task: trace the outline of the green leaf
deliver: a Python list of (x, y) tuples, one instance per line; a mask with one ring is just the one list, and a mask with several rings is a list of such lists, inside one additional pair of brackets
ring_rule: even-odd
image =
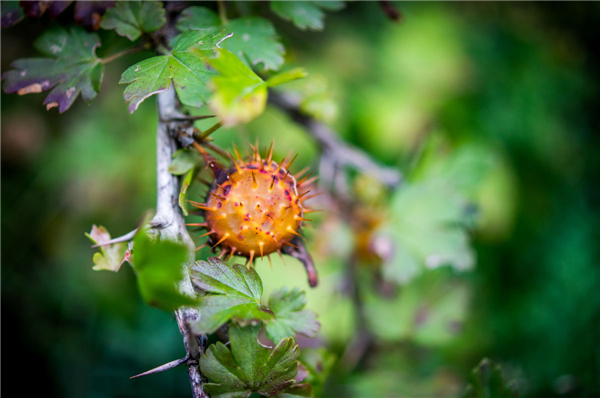
[(186, 194), (189, 187), (200, 170), (202, 162), (202, 158), (197, 151), (185, 148), (178, 150), (173, 154), (171, 163), (168, 169), (169, 172), (174, 175), (179, 175), (186, 174), (182, 181), (179, 197), (179, 205), (186, 216), (188, 215), (187, 209)]
[(271, 10), (285, 20), (291, 21), (299, 28), (303, 30), (309, 29), (312, 30), (322, 30), (324, 26), (323, 22), (325, 14), (322, 10), (336, 11), (344, 7), (344, 2), (340, 1), (271, 1)]
[(506, 387), (501, 366), (497, 364), (485, 357), (472, 371), (470, 379), (470, 383), (465, 394), (465, 398), (514, 398), (518, 397), (518, 391), (514, 388)]
[(192, 6), (185, 9), (177, 24), (177, 29), (184, 31), (192, 29), (205, 29), (213, 27), (224, 28), (227, 33), (234, 33), (229, 39), (223, 42), (221, 47), (230, 51), (235, 54), (248, 66), (255, 66), (262, 63), (265, 70), (277, 70), (283, 65), (285, 48), (276, 38), (276, 32), (270, 21), (260, 17), (245, 17), (229, 20), (226, 24), (222, 24), (221, 20), (213, 11), (203, 7)]
[(206, 296), (202, 297), (199, 308), (202, 316), (194, 326), (195, 331), (204, 334), (214, 333), (219, 327), (230, 319), (234, 319), (242, 324), (246, 324), (253, 320), (265, 320), (273, 318), (273, 313), (263, 306), (260, 301), (263, 289), (261, 279), (253, 268), (249, 269), (240, 264), (229, 265), (220, 259), (211, 257), (206, 261), (199, 261), (191, 268), (191, 278), (195, 286), (207, 292)]
[(155, 1), (118, 1), (115, 6), (107, 11), (102, 20), (100, 26), (106, 30), (115, 29), (118, 34), (126, 37), (133, 41), (139, 38), (142, 33), (148, 33), (156, 31), (166, 22), (165, 11), (161, 2)]
[(265, 82), (253, 71), (244, 64), (230, 51), (223, 49), (218, 49), (211, 58), (207, 56), (206, 61), (220, 74), (212, 79), (211, 86), (214, 92), (209, 105), (212, 111), (217, 114), (224, 126), (229, 127), (249, 122), (263, 113), (266, 105), (267, 95), (267, 87), (301, 78), (307, 74), (301, 69), (297, 69), (277, 75), (272, 83)]
[(128, 68), (123, 74), (119, 83), (129, 85), (124, 92), (124, 98), (129, 104), (129, 110), (132, 114), (144, 100), (152, 95), (168, 90), (172, 80), (181, 102), (186, 105), (199, 108), (208, 101), (210, 94), (207, 84), (211, 78), (215, 76), (215, 72), (208, 67), (204, 61), (217, 47), (217, 45), (224, 37), (223, 33), (212, 30), (189, 30), (177, 37), (173, 43), (173, 50), (171, 54), (158, 56), (147, 59)]
[(460, 271), (471, 269), (474, 263), (474, 257), (465, 227), (468, 216), (466, 204), (453, 188), (441, 183), (424, 182), (412, 184), (405, 183), (392, 198), (390, 218), (377, 233), (391, 239), (394, 244), (394, 249), (384, 264), (383, 275), (387, 280), (405, 284), (422, 272), (423, 268), (433, 269), (447, 264)]
[(215, 93), (211, 96), (210, 108), (219, 118), (225, 127), (229, 127), (248, 122), (262, 114), (266, 106), (267, 94), (267, 85), (260, 77), (244, 64), (232, 53), (224, 49), (218, 49), (215, 57), (206, 59), (211, 66), (220, 73), (210, 81)]
[(277, 395), (278, 398), (283, 398), (304, 397), (309, 397), (307, 398), (313, 397), (313, 389), (311, 385), (307, 383), (302, 383), (300, 384), (296, 384), (289, 387), (284, 390), (281, 394)]
[(181, 209), (185, 216), (189, 215), (188, 214), (187, 208), (186, 195), (187, 191), (198, 171), (197, 169), (191, 169), (186, 175), (183, 179), (181, 183), (181, 187), (178, 202)]
[[(377, 338), (383, 341), (410, 341), (421, 346), (432, 347), (439, 347), (447, 344), (457, 338), (463, 329), (468, 313), (472, 295), (470, 286), (449, 268), (439, 268), (422, 274), (400, 289), (394, 297), (386, 297), (382, 296), (375, 282), (365, 275), (361, 276), (363, 282), (360, 288), (364, 302), (365, 314), (369, 327)], [(393, 322), (389, 321), (389, 314), (395, 314)]]
[(231, 325), (229, 332), (231, 351), (223, 344), (219, 342), (210, 346), (206, 353), (201, 357), (200, 362), (201, 372), (210, 380), (203, 385), (208, 394), (213, 398), (237, 398), (248, 397), (254, 392), (267, 396), (275, 396), (294, 384), (294, 378), (298, 371), (297, 359), (299, 355), (299, 349), (292, 337), (281, 340), (272, 351), (258, 342), (258, 336), (261, 326), (249, 326), (242, 328), (236, 325)]
[(202, 158), (198, 152), (198, 151), (185, 148), (177, 150), (172, 156), (172, 159), (168, 169), (169, 172), (174, 175), (181, 175), (185, 174), (191, 170), (195, 168), (200, 168), (202, 164)]
[(290, 70), (280, 73), (269, 78), (266, 83), (269, 87), (273, 87), (289, 82), (300, 79), (307, 78), (308, 74), (304, 68), (295, 68)]
[[(115, 272), (118, 272), (122, 264), (127, 247), (127, 243), (117, 243), (99, 247), (101, 251), (94, 254), (93, 259), (94, 264), (93, 269), (97, 271), (102, 270), (107, 270)], [(84, 233), (94, 244), (99, 245), (111, 240), (111, 234), (102, 226), (93, 225), (90, 233)]]
[(297, 287), (290, 291), (286, 286), (273, 292), (269, 298), (269, 307), (275, 314), (275, 319), (270, 320), (266, 325), (266, 331), (267, 335), (272, 341), (276, 342), (286, 337), (291, 337), (298, 333), (302, 334), (308, 337), (314, 337), (320, 328), (320, 324), (316, 319), (316, 315), (313, 311), (307, 310), (302, 310), (306, 304), (305, 292), (299, 290)]
[(58, 107), (60, 113), (66, 111), (80, 94), (86, 103), (90, 103), (95, 97), (99, 91), (103, 75), (103, 66), (100, 59), (96, 56), (95, 51), (100, 44), (100, 40), (96, 34), (87, 32), (78, 26), (67, 30), (59, 26), (55, 26), (42, 34), (34, 44), (35, 48), (50, 58), (32, 58), (15, 60), (11, 65), (17, 70), (10, 70), (1, 76), (5, 80), (4, 91), (8, 93), (17, 93), (21, 95), (31, 93), (38, 93), (52, 89), (43, 103), (47, 108)]
[(141, 229), (135, 236), (134, 241), (132, 263), (137, 275), (138, 286), (142, 296), (148, 304), (167, 310), (173, 310), (182, 306), (189, 306), (197, 304), (197, 300), (184, 295), (178, 291), (177, 286), (182, 279), (184, 270), (183, 265), (188, 259), (190, 253), (186, 247), (182, 244), (166, 240), (152, 240), (147, 234), (146, 230)]

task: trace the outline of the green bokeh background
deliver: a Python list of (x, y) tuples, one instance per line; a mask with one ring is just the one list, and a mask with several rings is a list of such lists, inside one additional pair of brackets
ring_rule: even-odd
[[(457, 168), (465, 193), (479, 209), (470, 234), (477, 264), (472, 271), (458, 273), (447, 267), (423, 272), (385, 301), (373, 290), (368, 269), (364, 269), (364, 297), (377, 341), (357, 367), (348, 371), (339, 362), (322, 392), (327, 397), (460, 397), (472, 368), (485, 356), (503, 364), (507, 378), (515, 382), (525, 397), (600, 397), (600, 146), (599, 55), (595, 47), (600, 16), (599, 3), (399, 3), (405, 19), (399, 25), (388, 20), (375, 2), (356, 2), (337, 13), (328, 14), (323, 32), (303, 32), (267, 13), (274, 20), (288, 50), (288, 62), (306, 67), (311, 76), (298, 90), (310, 84), (326, 94), (324, 112), (331, 116), (330, 99), (337, 105), (330, 124), (345, 139), (389, 166), (397, 167), (414, 182), (445, 169), (440, 160), (461, 152), (488, 163), (485, 173), (470, 164)], [(2, 303), (5, 360), (4, 389), (17, 380), (6, 373), (33, 371), (48, 397), (187, 397), (191, 393), (184, 368), (130, 381), (128, 377), (185, 355), (173, 315), (143, 304), (132, 271), (127, 265), (117, 274), (92, 271), (92, 249), (84, 233), (94, 224), (105, 225), (115, 237), (130, 231), (145, 211), (155, 206), (155, 99), (146, 100), (133, 115), (128, 114), (117, 80), (124, 69), (145, 56), (137, 54), (108, 65), (101, 92), (89, 108), (79, 100), (63, 115), (43, 109), (41, 94), (20, 97), (2, 93)], [(353, 304), (344, 292), (342, 255), (352, 249), (352, 235), (347, 228), (321, 215), (308, 234), (322, 283), (308, 294), (308, 307), (318, 312), (323, 326), (317, 339), (300, 341), (304, 346), (325, 345), (339, 357), (355, 335)], [(234, 140), (241, 148), (258, 136), (264, 145), (275, 137), (277, 159), (292, 149), (300, 154), (294, 168), (316, 167), (317, 148), (303, 130), (278, 110), (269, 108), (262, 117), (241, 128), (216, 132), (215, 142), (228, 149)], [(2, 31), (2, 73), (15, 58), (35, 56), (31, 43), (51, 21), (29, 20)], [(272, 270), (260, 260), (256, 266), (265, 284), (265, 295), (284, 285), (309, 290), (301, 264), (290, 258), (285, 266), (275, 257)], [(103, 53), (110, 53), (126, 44), (111, 32), (102, 32)], [(434, 145), (429, 159), (423, 149)]]

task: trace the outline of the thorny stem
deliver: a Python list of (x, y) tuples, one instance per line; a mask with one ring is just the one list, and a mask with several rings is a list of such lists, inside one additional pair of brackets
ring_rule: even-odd
[[(190, 249), (188, 259), (182, 266), (182, 274), (183, 278), (178, 287), (180, 292), (193, 297), (195, 293), (189, 276), (188, 269), (194, 262), (194, 244), (186, 228), (184, 218), (178, 203), (180, 184), (178, 178), (170, 173), (168, 169), (173, 154), (177, 148), (175, 133), (180, 127), (180, 121), (164, 122), (182, 116), (178, 109), (178, 104), (175, 91), (172, 86), (168, 91), (160, 93), (158, 97), (159, 122), (157, 130), (157, 201), (156, 214), (150, 223), (153, 228), (153, 232), (161, 239), (181, 242)], [(183, 337), (186, 351), (186, 358), (190, 358), (188, 372), (194, 398), (209, 398), (204, 391), (202, 376), (199, 369), (198, 362), (204, 348), (202, 344), (203, 336), (194, 334), (191, 328), (191, 323), (199, 318), (199, 314), (196, 309), (183, 307), (177, 310), (176, 315), (179, 329)]]

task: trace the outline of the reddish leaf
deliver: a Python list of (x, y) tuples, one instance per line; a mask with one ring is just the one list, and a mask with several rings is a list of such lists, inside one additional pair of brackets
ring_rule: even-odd
[(24, 14), (23, 10), (19, 7), (18, 3), (14, 1), (7, 1), (2, 3), (1, 10), (1, 27), (6, 28), (12, 26), (24, 18)]
[(88, 30), (99, 30), (101, 18), (108, 9), (114, 7), (114, 1), (77, 1), (75, 7), (74, 19), (76, 23), (81, 24)]
[(79, 28), (73, 28), (69, 31), (61, 27), (55, 27), (41, 35), (35, 43), (35, 47), (42, 53), (51, 58), (33, 58), (16, 60), (11, 65), (16, 69), (3, 73), (2, 78), (5, 82), (4, 88), (5, 92), (22, 94), (37, 93), (52, 89), (44, 102), (48, 109), (58, 106), (60, 114), (70, 107), (80, 93), (85, 101), (89, 103), (98, 93), (103, 73), (103, 65), (95, 54), (95, 49), (101, 44), (96, 34), (88, 33)]
[(46, 15), (51, 18), (55, 18), (65, 10), (72, 2), (73, 1), (53, 1), (46, 11)]

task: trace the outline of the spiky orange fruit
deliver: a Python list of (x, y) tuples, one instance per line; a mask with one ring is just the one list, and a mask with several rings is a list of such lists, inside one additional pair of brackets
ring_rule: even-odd
[(229, 254), (229, 258), (234, 255), (247, 257), (250, 262), (257, 256), (267, 256), (274, 252), (280, 253), (284, 245), (296, 246), (290, 241), (300, 235), (299, 230), (303, 221), (311, 221), (304, 218), (303, 201), (309, 191), (300, 194), (298, 190), (300, 183), (289, 172), (289, 168), (294, 159), (278, 164), (272, 160), (273, 147), (272, 146), (263, 160), (256, 149), (253, 156), (245, 161), (238, 155), (237, 162), (232, 158), (234, 165), (217, 179), (211, 188), (205, 203), (191, 203), (205, 211), (205, 226), (208, 230), (209, 245), (222, 248), (221, 255)]

